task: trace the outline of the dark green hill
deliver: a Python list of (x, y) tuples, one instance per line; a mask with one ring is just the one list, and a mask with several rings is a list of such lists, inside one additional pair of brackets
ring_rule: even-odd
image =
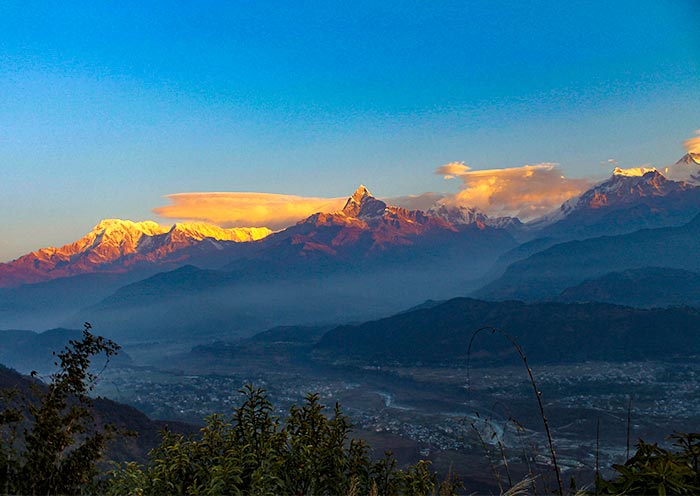
[(328, 329), (327, 327), (299, 326), (279, 326), (259, 333), (248, 339), (249, 342), (270, 343), (278, 342), (297, 343), (315, 343)]
[[(485, 326), (497, 327), (515, 337), (527, 352), (528, 358), (547, 363), (605, 360), (613, 361), (659, 359), (700, 354), (700, 310), (695, 308), (639, 309), (599, 303), (576, 304), (550, 303), (527, 304), (515, 301), (489, 302), (465, 298), (456, 298), (431, 308), (421, 309), (358, 325), (337, 327), (324, 335), (314, 351), (318, 358), (340, 363), (347, 362), (414, 365), (421, 364), (466, 364), (468, 347), (474, 331)], [(513, 360), (514, 350), (503, 338), (482, 333), (474, 342), (471, 359), (498, 362)]]
[(700, 303), (700, 274), (690, 271), (660, 267), (648, 267), (609, 273), (599, 278), (588, 280), (576, 286), (567, 289), (554, 299), (561, 302), (588, 302), (592, 301), (613, 303), (644, 308), (660, 307), (693, 303)]

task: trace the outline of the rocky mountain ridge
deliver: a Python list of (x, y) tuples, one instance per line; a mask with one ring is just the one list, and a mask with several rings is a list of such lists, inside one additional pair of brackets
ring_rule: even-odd
[(0, 287), (9, 287), (46, 281), (58, 278), (94, 272), (122, 272), (137, 264), (146, 263), (159, 263), (176, 258), (181, 250), (206, 240), (229, 242), (246, 242), (262, 239), (272, 232), (266, 228), (236, 228), (226, 229), (202, 223), (177, 223), (170, 227), (162, 226), (152, 221), (135, 222), (127, 220), (113, 219), (106, 219), (101, 221), (87, 234), (79, 240), (61, 247), (42, 248), (10, 262), (0, 264)]

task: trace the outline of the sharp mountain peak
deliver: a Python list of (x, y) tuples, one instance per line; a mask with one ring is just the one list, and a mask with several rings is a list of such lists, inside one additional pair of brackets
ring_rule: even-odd
[(366, 217), (372, 217), (381, 216), (387, 207), (386, 203), (375, 198), (362, 183), (353, 194), (348, 199), (342, 211), (346, 216), (359, 218)]

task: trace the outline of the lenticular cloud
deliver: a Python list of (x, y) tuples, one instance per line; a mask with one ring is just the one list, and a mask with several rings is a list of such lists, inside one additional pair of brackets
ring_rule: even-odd
[(292, 225), (316, 212), (330, 212), (339, 210), (344, 206), (345, 198), (318, 198), (289, 195), (247, 192), (203, 192), (199, 193), (183, 193), (167, 195), (172, 204), (155, 208), (154, 213), (165, 218), (203, 221), (226, 227), (240, 227), (263, 226), (273, 229), (280, 229)]

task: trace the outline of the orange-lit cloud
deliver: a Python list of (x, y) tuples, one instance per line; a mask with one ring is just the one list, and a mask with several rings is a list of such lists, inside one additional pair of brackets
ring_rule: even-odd
[(696, 136), (689, 139), (684, 142), (684, 146), (687, 152), (695, 154), (700, 154), (700, 130), (695, 131)]
[(214, 192), (212, 193), (183, 193), (167, 195), (172, 204), (155, 208), (154, 213), (165, 218), (204, 221), (224, 227), (240, 227), (263, 226), (275, 230), (290, 226), (316, 212), (332, 212), (342, 209), (347, 198), (319, 198), (277, 194), (242, 192)]
[(437, 168), (436, 174), (460, 178), (463, 184), (461, 191), (442, 200), (445, 204), (458, 206), (475, 207), (493, 217), (504, 216), (516, 216), (525, 221), (530, 220), (556, 209), (565, 201), (581, 193), (593, 184), (590, 179), (569, 179), (564, 177), (557, 164), (547, 163), (511, 168), (484, 170), (471, 170), (462, 163), (453, 163)]
[(436, 171), (436, 175), (437, 174), (443, 175), (444, 179), (451, 179), (457, 176), (459, 176), (465, 173), (471, 169), (470, 167), (465, 165), (464, 162), (452, 162), (439, 167)]

